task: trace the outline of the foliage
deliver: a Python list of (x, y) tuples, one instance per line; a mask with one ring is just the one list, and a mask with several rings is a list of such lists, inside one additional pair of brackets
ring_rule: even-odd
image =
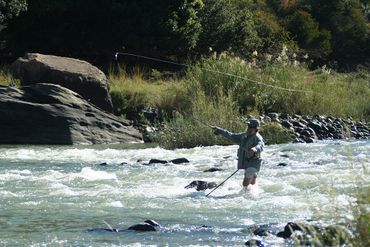
[(34, 51), (52, 54), (70, 56), (88, 59), (97, 63), (106, 62), (111, 59), (115, 51), (120, 50), (124, 47), (131, 52), (135, 52), (160, 56), (177, 55), (185, 54), (195, 46), (200, 30), (200, 24), (198, 20), (197, 12), (202, 6), (202, 2), (198, 0), (183, 0), (143, 1), (129, 0), (125, 1), (115, 0), (104, 1), (96, 0), (85, 1), (67, 0), (44, 1), (40, 0), (28, 0), (28, 11), (11, 21), (3, 33), (6, 40), (6, 52), (12, 53), (12, 56), (21, 56), (27, 51)]
[(14, 18), (14, 17), (18, 16), (21, 11), (25, 11), (27, 8), (27, 4), (26, 0), (0, 0), (0, 25), (5, 23), (10, 19)]
[(162, 114), (169, 117), (175, 111), (180, 111), (187, 108), (190, 103), (188, 98), (184, 97), (184, 88), (180, 86), (178, 82), (174, 81), (163, 81), (159, 80), (153, 81), (147, 81), (143, 79), (143, 75), (138, 69), (135, 74), (130, 77), (122, 70), (118, 74), (110, 73), (108, 77), (110, 85), (110, 92), (114, 109), (115, 115), (123, 115), (130, 119), (136, 119), (141, 118), (140, 114), (145, 107), (151, 106), (160, 109)]
[[(283, 112), (293, 114), (312, 115), (316, 114), (342, 116), (352, 116), (358, 118), (369, 118), (370, 106), (366, 102), (370, 95), (370, 89), (367, 77), (363, 75), (370, 72), (363, 72), (347, 74), (336, 73), (324, 66), (313, 72), (297, 60), (306, 58), (298, 58), (296, 54), (291, 54), (285, 47), (278, 56), (266, 57), (262, 54), (247, 61), (226, 54), (222, 54), (201, 60), (187, 72), (188, 80), (199, 82), (200, 88), (206, 95), (214, 98), (217, 97), (216, 91), (221, 89), (225, 95), (230, 95), (237, 103), (240, 113), (247, 113), (254, 110), (261, 113), (276, 112)], [(288, 91), (292, 90), (302, 90), (302, 92)]]
[(298, 43), (300, 47), (307, 51), (310, 56), (311, 57), (323, 59), (329, 54), (331, 53), (331, 46), (330, 41), (331, 37), (330, 33), (326, 30), (319, 30), (319, 23), (313, 19), (311, 15), (307, 12), (303, 11), (298, 11), (288, 17), (287, 22), (287, 28), (289, 32), (291, 32), (294, 38)]
[(193, 100), (190, 111), (187, 113), (183, 113), (177, 112), (174, 117), (166, 122), (164, 128), (156, 134), (155, 139), (162, 147), (170, 149), (181, 148), (189, 148), (193, 147), (228, 143), (225, 139), (215, 135), (209, 126), (206, 125), (210, 124), (226, 128), (232, 131), (242, 131), (245, 127), (245, 123), (242, 122), (236, 109), (234, 102), (228, 96), (219, 96), (224, 100), (220, 101), (216, 101), (209, 98), (202, 93), (198, 93)]
[(354, 225), (356, 230), (355, 234), (355, 238), (353, 239), (353, 243), (357, 246), (365, 247), (370, 245), (370, 212), (369, 208), (370, 204), (370, 187), (365, 185), (363, 188), (359, 188), (356, 196), (357, 198), (357, 205), (353, 206), (353, 211), (355, 219), (355, 223)]
[(293, 140), (292, 135), (287, 129), (276, 123), (270, 122), (263, 125), (262, 126), (260, 132), (263, 137), (266, 144), (278, 144), (291, 142)]
[(0, 85), (3, 86), (19, 86), (21, 85), (20, 80), (16, 79), (10, 74), (8, 73), (6, 69), (2, 68), (0, 68)]
[(321, 1), (311, 0), (309, 1), (312, 16), (319, 22), (321, 27), (331, 32), (331, 44), (333, 52), (330, 58), (337, 61), (344, 66), (353, 66), (353, 64), (363, 63), (365, 62), (369, 63), (369, 59), (370, 49), (368, 44), (370, 43), (370, 28), (368, 25), (362, 10), (361, 4), (359, 0), (333, 0)]
[[(180, 60), (195, 59), (216, 52), (231, 52), (246, 60), (254, 51), (276, 55), (284, 45), (296, 52), (300, 50), (315, 59), (315, 66), (331, 62), (333, 68), (340, 70), (355, 70), (358, 64), (367, 66), (369, 62), (369, 0), (330, 0), (326, 1), (308, 0), (303, 1), (291, 0), (165, 0), (158, 1), (114, 0), (101, 1), (97, 0), (84, 1), (78, 0), (58, 0), (52, 1), (28, 0), (27, 12), (25, 0), (1, 0), (0, 8), (0, 23), (6, 19), (6, 28), (0, 31), (0, 57), (4, 60), (11, 61), (27, 52), (36, 52), (82, 58), (106, 68), (113, 58), (112, 54), (123, 50), (131, 53)], [(137, 65), (154, 65), (145, 60), (122, 58), (121, 62)]]
[(205, 1), (205, 6), (200, 13), (202, 26), (202, 30), (198, 46), (202, 51), (206, 51), (210, 48), (214, 51), (218, 52), (225, 51), (231, 51), (240, 56), (245, 56), (249, 54), (260, 47), (261, 43), (261, 40), (258, 35), (252, 13), (250, 9), (250, 5), (246, 1), (238, 0), (227, 1), (211, 0)]

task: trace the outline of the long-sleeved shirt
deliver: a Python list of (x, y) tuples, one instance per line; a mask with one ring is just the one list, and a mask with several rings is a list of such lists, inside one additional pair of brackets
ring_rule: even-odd
[[(262, 136), (258, 132), (254, 134), (249, 135), (246, 133), (234, 133), (224, 129), (217, 127), (215, 128), (216, 133), (221, 135), (231, 141), (231, 142), (239, 145), (238, 154), (238, 169), (246, 169), (249, 167), (255, 167), (259, 172), (262, 161), (261, 157), (261, 153), (264, 148), (264, 144)], [(248, 157), (248, 150), (252, 149), (253, 148), (255, 152), (252, 157)]]

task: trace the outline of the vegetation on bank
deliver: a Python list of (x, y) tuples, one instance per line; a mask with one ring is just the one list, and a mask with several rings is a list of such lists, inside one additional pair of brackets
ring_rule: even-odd
[[(244, 131), (246, 122), (240, 121), (250, 115), (257, 116), (271, 112), (306, 115), (330, 115), (338, 117), (352, 117), (356, 119), (370, 119), (370, 106), (368, 102), (370, 95), (370, 72), (364, 68), (352, 73), (341, 74), (324, 67), (311, 71), (306, 64), (309, 58), (296, 56), (284, 48), (277, 56), (270, 56), (256, 53), (248, 60), (243, 60), (233, 55), (225, 53), (217, 54), (201, 59), (187, 69), (183, 77), (170, 80), (163, 80), (158, 72), (153, 73), (151, 78), (145, 80), (143, 74), (137, 73), (130, 77), (122, 71), (117, 75), (109, 75), (111, 86), (111, 94), (117, 113), (124, 112), (128, 118), (134, 119), (138, 115), (130, 116), (129, 112), (140, 112), (146, 105), (158, 108), (165, 120), (164, 125), (156, 136), (156, 140), (163, 146), (167, 148), (192, 147), (202, 145), (225, 144), (224, 140), (212, 134), (207, 124), (216, 125), (234, 131)], [(290, 134), (284, 129), (272, 124), (262, 126), (261, 131), (268, 143), (281, 143), (291, 140)]]

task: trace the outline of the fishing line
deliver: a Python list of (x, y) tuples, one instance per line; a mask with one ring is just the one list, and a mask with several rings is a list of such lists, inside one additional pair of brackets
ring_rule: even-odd
[[(216, 73), (222, 75), (228, 76), (247, 81), (251, 82), (268, 87), (274, 88), (280, 90), (291, 92), (306, 93), (312, 93), (312, 91), (303, 90), (297, 89), (286, 88), (269, 84), (267, 83), (251, 79), (233, 74), (216, 70), (204, 68), (201, 68), (201, 70)], [(191, 68), (191, 66), (186, 64), (174, 62), (172, 61), (155, 58), (131, 53), (121, 52), (116, 52), (115, 54), (115, 58), (116, 62), (118, 59), (118, 55), (129, 56), (131, 56), (159, 62), (190, 68)]]

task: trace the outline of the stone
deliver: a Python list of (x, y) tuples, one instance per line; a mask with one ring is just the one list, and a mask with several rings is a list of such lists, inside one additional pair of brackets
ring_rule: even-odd
[(252, 240), (248, 240), (245, 244), (245, 246), (258, 247), (264, 247), (264, 243), (263, 245), (262, 241), (255, 239), (250, 239)]
[(22, 85), (32, 85), (38, 83), (47, 83), (60, 85), (80, 94), (86, 100), (105, 111), (112, 112), (113, 110), (111, 98), (109, 92), (108, 81), (104, 73), (96, 67), (85, 61), (71, 58), (46, 55), (35, 53), (27, 53), (24, 57), (17, 59), (10, 67), (10, 73), (16, 78), (20, 79)]
[(170, 163), (166, 160), (152, 159), (150, 159), (149, 164), (149, 165), (152, 164), (165, 164)]
[(129, 227), (127, 230), (131, 230), (140, 232), (157, 231), (161, 228), (160, 224), (153, 220), (147, 220), (143, 223), (137, 224)]
[(282, 163), (280, 163), (276, 166), (283, 167), (288, 166), (288, 164), (286, 163), (280, 162)]
[(223, 169), (219, 168), (214, 168), (216, 167), (208, 169), (207, 169), (202, 172), (212, 172), (223, 171)]
[(321, 124), (320, 124), (316, 122), (310, 121), (312, 122), (309, 122), (307, 126), (310, 128), (311, 128), (316, 132), (314, 133), (319, 133), (322, 129), (322, 128)]
[(170, 161), (170, 162), (174, 164), (179, 164), (190, 163), (190, 161), (188, 159), (184, 158), (177, 158)]
[(282, 126), (286, 128), (292, 128), (293, 126), (293, 124), (287, 120), (282, 120), (281, 123)]
[(198, 191), (203, 191), (207, 189), (211, 189), (217, 187), (217, 184), (213, 182), (209, 182), (198, 180), (194, 180), (196, 181), (193, 181), (185, 187), (187, 189), (194, 188)]
[(268, 116), (271, 120), (275, 120), (279, 118), (279, 114), (277, 113), (269, 113)]
[(18, 88), (10, 87), (0, 87), (0, 144), (104, 144), (142, 142), (142, 136), (139, 131), (132, 127), (130, 121), (123, 120), (113, 115), (103, 111), (91, 104), (76, 93), (59, 85), (53, 84), (37, 84)]

